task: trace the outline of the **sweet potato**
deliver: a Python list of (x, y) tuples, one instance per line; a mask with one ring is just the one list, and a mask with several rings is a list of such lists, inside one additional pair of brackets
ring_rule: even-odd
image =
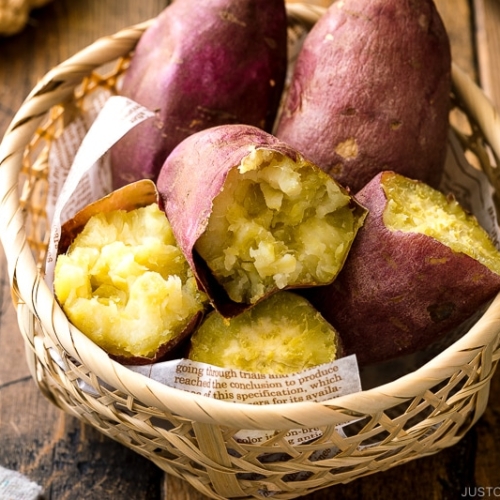
[(298, 58), (289, 91), (275, 133), (281, 139), (297, 149), (355, 193), (381, 171), (392, 170), (437, 187), (444, 165), (450, 104), (451, 64), (449, 38), (432, 0), (345, 0), (334, 3), (309, 33)]
[(56, 298), (72, 323), (116, 360), (128, 364), (147, 364), (162, 360), (196, 327), (204, 311), (206, 296), (200, 291), (188, 265), (177, 246), (165, 214), (157, 207), (158, 195), (152, 181), (145, 180), (125, 187), (85, 208), (63, 226), (54, 276), (54, 287)]
[(342, 266), (356, 233), (367, 212), (330, 176), (304, 158), (296, 151), (263, 130), (248, 125), (225, 125), (198, 132), (185, 139), (168, 157), (158, 177), (157, 186), (176, 240), (215, 307), (224, 315), (231, 316), (278, 290), (329, 283), (333, 280)]
[(290, 374), (342, 358), (342, 345), (340, 337), (333, 327), (321, 316), (307, 300), (292, 292), (284, 291), (275, 294), (248, 310), (228, 321), (216, 311), (209, 313), (201, 325), (191, 336), (188, 355), (189, 359), (225, 368), (239, 369), (251, 372), (269, 374)]
[(181, 140), (194, 132), (213, 126), (229, 123), (247, 123), (270, 131), (274, 122), (284, 83), (287, 61), (287, 19), (283, 0), (176, 0), (161, 13), (140, 39), (124, 77), (120, 93), (156, 112), (156, 117), (141, 123), (124, 136), (111, 150), (111, 158), (114, 188), (139, 179), (146, 178), (155, 180), (166, 157)]
[(347, 354), (356, 354), (361, 365), (383, 361), (424, 348), (459, 325), (489, 301), (500, 289), (500, 253), (476, 219), (461, 208), (457, 201), (422, 183), (391, 172), (380, 173), (356, 196), (369, 210), (369, 214), (359, 232), (344, 266), (333, 284), (313, 290), (307, 296), (323, 315), (340, 332)]

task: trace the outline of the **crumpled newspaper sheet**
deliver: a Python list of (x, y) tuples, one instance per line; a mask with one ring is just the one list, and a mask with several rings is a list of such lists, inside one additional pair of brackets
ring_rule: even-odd
[(35, 500), (40, 499), (43, 492), (43, 488), (19, 472), (5, 468), (0, 466), (0, 499), (5, 500)]

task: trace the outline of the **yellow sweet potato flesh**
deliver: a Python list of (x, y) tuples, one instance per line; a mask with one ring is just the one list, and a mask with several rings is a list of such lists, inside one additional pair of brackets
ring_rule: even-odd
[(155, 204), (127, 212), (119, 210), (99, 214), (91, 218), (65, 254), (58, 255), (55, 271), (54, 287), (57, 298), (71, 322), (85, 334), (110, 354), (127, 357), (153, 357), (160, 347), (171, 341), (184, 330), (190, 319), (202, 309), (204, 298), (200, 291), (185, 259), (178, 248), (165, 215)]
[(296, 162), (274, 151), (257, 149), (244, 158), (240, 165), (229, 172), (223, 189), (213, 202), (213, 210), (206, 230), (197, 242), (195, 248), (208, 265), (231, 299), (237, 302), (255, 303), (274, 289), (313, 284), (323, 284), (331, 282), (341, 267), (355, 234), (357, 221), (350, 205), (351, 198), (331, 179), (321, 176), (303, 159)]
[(190, 359), (225, 368), (232, 368), (256, 373), (287, 374), (295, 372), (335, 360), (338, 354), (339, 346), (337, 333), (305, 299), (290, 292), (284, 291), (275, 294), (243, 313), (229, 320), (225, 319), (217, 312), (210, 313), (200, 327), (191, 338)]
[[(454, 198), (448, 198), (442, 193), (421, 182), (416, 182), (404, 176), (385, 173), (383, 184), (383, 188), (388, 200), (384, 215), (384, 223), (390, 229), (424, 234), (439, 241), (458, 253), (463, 253), (477, 260), (494, 272), (500, 275), (500, 262), (498, 250), (485, 230), (481, 227), (476, 218), (465, 211)], [(431, 218), (425, 215), (429, 213), (434, 213), (436, 217)]]

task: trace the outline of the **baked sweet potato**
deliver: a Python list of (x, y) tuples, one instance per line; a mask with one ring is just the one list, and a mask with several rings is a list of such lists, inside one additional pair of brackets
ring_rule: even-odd
[(333, 327), (322, 317), (306, 299), (287, 290), (275, 294), (248, 310), (228, 321), (216, 311), (209, 313), (200, 326), (191, 337), (188, 355), (188, 359), (206, 363), (225, 368), (229, 368), (264, 374), (290, 374), (342, 358), (342, 345), (340, 337)]
[(432, 0), (345, 0), (334, 3), (308, 34), (298, 58), (288, 94), (275, 132), (278, 138), (294, 147), (353, 192), (357, 192), (380, 171), (392, 170), (437, 187), (444, 165), (450, 103), (451, 69), (450, 44), (445, 28)]
[(392, 172), (380, 173), (356, 196), (369, 210), (369, 214), (358, 234), (343, 268), (333, 284), (310, 291), (307, 296), (323, 315), (340, 332), (347, 354), (356, 354), (360, 365), (383, 361), (420, 350), (458, 326), (489, 301), (500, 289), (500, 252), (474, 217), (463, 210), (454, 198), (449, 197), (423, 183)]
[(168, 157), (158, 177), (157, 188), (163, 200), (166, 213), (177, 241), (203, 287), (212, 300), (214, 305), (223, 315), (233, 316), (277, 290), (330, 283), (342, 266), (357, 231), (367, 213), (347, 191), (323, 171), (303, 158), (298, 152), (261, 129), (246, 125), (225, 125), (198, 132), (185, 139)]
[(63, 226), (54, 276), (54, 287), (56, 298), (71, 322), (113, 358), (127, 364), (147, 364), (161, 360), (196, 327), (204, 311), (206, 296), (200, 291), (188, 265), (177, 246), (167, 219), (157, 203), (157, 194), (153, 181), (141, 181), (125, 187), (87, 207)]
[(124, 77), (120, 93), (156, 112), (156, 117), (138, 125), (124, 136), (111, 150), (111, 158), (114, 188), (144, 178), (155, 180), (166, 157), (179, 142), (190, 134), (208, 127), (229, 123), (247, 123), (268, 130), (273, 126), (284, 83), (287, 61), (287, 19), (283, 0), (176, 0), (161, 13), (140, 39)]

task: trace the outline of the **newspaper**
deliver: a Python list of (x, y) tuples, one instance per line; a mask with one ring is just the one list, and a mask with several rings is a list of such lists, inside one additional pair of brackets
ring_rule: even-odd
[[(131, 370), (142, 374), (175, 388), (224, 401), (259, 405), (291, 403), (309, 401), (325, 401), (342, 395), (361, 391), (361, 386), (356, 357), (353, 355), (341, 358), (334, 362), (321, 365), (290, 375), (259, 374), (235, 369), (226, 369), (185, 359), (171, 361), (145, 366), (129, 366)], [(295, 445), (310, 441), (322, 435), (320, 429), (292, 429), (284, 436), (289, 444)], [(263, 442), (273, 437), (272, 431), (248, 430), (241, 430), (233, 438), (240, 443), (255, 444)]]

